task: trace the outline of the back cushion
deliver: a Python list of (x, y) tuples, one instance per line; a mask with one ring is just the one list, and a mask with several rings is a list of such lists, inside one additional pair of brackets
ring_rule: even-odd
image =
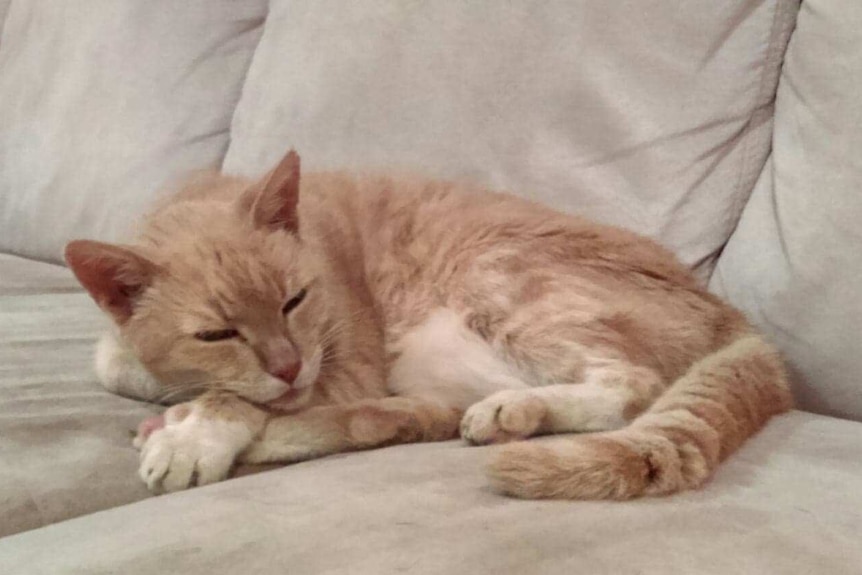
[(774, 89), (785, 45), (795, 17), (796, 3), (784, 0), (640, 0), (605, 2), (578, 0), (500, 2), (496, 0), (409, 2), (398, 0), (274, 0), (232, 127), (232, 141), (224, 164), (227, 171), (253, 175), (266, 170), (290, 145), (297, 148), (309, 168), (406, 168), (450, 178), (468, 178), (648, 234), (671, 247), (705, 276), (735, 224), (769, 149)]
[(90, 0), (79, 2), (49, 0), (13, 0), (9, 6), (0, 47), (0, 250), (58, 261), (65, 241), (75, 237), (115, 239), (128, 235), (131, 224), (153, 199), (156, 191), (171, 177), (191, 169), (219, 166), (227, 146), (229, 122), (266, 13), (266, 0), (231, 1), (225, 0)]
[(805, 0), (788, 49), (777, 96), (773, 156), (762, 173), (738, 227), (720, 259), (711, 287), (744, 309), (784, 350), (795, 373), (796, 394), (801, 407), (818, 412), (862, 420), (862, 234), (862, 17), (862, 5), (856, 0)]

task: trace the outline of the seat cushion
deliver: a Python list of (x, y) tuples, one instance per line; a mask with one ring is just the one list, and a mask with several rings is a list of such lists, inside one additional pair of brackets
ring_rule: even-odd
[(104, 326), (100, 312), (85, 293), (78, 289), (70, 272), (64, 268), (5, 255), (0, 256), (0, 437), (0, 536), (14, 533), (147, 497), (148, 493), (136, 475), (137, 455), (131, 444), (130, 433), (142, 419), (155, 412), (156, 407), (109, 394), (97, 383), (92, 368), (93, 342)]
[(647, 234), (669, 246), (704, 275), (733, 228), (769, 149), (774, 90), (784, 48), (795, 18), (797, 2), (786, 0), (648, 0), (597, 2), (588, 0), (404, 2), (400, 0), (272, 0), (263, 36), (254, 57), (234, 120), (225, 170), (254, 176), (269, 168), (289, 145), (297, 148), (308, 168), (404, 168), (443, 177), (468, 178)]
[(53, 0), (14, 0), (8, 6), (0, 49), (0, 250), (59, 261), (65, 241), (78, 237), (114, 240), (130, 236), (133, 223), (171, 179), (191, 170), (220, 166), (227, 145), (230, 121), (266, 12), (267, 0), (236, 2), (201, 0), (88, 0), (84, 2), (57, 2)]
[(163, 575), (165, 570), (186, 575), (217, 573), (371, 575), (387, 573), (436, 574), (514, 573), (523, 574), (574, 573), (651, 575), (752, 573), (856, 575), (862, 556), (857, 537), (862, 530), (862, 424), (795, 412), (780, 418), (730, 459), (705, 489), (666, 498), (619, 502), (520, 501), (504, 498), (489, 491), (481, 470), (489, 448), (468, 448), (457, 442), (408, 446), (337, 456), (145, 501), (0, 540), (0, 572), (9, 575), (105, 573)]
[(711, 287), (746, 312), (782, 348), (794, 372), (795, 395), (804, 409), (862, 421), (862, 354), (860, 350), (862, 263), (862, 170), (862, 76), (855, 72), (862, 68), (862, 3), (855, 0), (810, 0), (803, 3), (786, 58), (777, 95), (775, 130), (772, 157), (760, 178), (737, 229), (720, 259)]

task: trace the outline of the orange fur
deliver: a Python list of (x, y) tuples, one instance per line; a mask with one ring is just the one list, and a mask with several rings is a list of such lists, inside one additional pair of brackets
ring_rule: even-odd
[[(98, 303), (116, 320), (120, 336), (169, 395), (192, 390), (207, 392), (193, 403), (199, 418), (245, 421), (249, 438), (236, 442), (236, 461), (288, 461), (399, 442), (446, 439), (456, 435), (462, 412), (461, 434), (474, 443), (486, 443), (576, 431), (602, 432), (539, 443), (519, 442), (499, 449), (489, 472), (499, 491), (520, 497), (617, 498), (669, 493), (701, 485), (723, 459), (774, 415), (792, 404), (780, 359), (736, 311), (703, 290), (673, 256), (649, 240), (626, 231), (585, 221), (515, 197), (456, 184), (403, 177), (322, 173), (299, 176), (299, 158), (293, 153), (260, 182), (203, 174), (146, 219), (140, 239), (128, 248), (76, 241), (67, 247), (67, 261)], [(288, 351), (316, 370), (309, 385), (276, 382), (267, 371)], [(237, 329), (239, 337), (213, 342), (199, 341), (196, 332)], [(285, 316), (284, 303), (304, 288), (307, 297)], [(153, 465), (143, 462), (142, 475), (153, 481)], [(206, 475), (220, 479), (226, 469)]]

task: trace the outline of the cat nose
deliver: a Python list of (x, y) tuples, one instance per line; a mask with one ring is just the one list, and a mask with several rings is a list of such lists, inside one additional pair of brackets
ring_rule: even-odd
[(288, 364), (280, 369), (276, 370), (270, 374), (289, 384), (295, 380), (301, 370), (302, 364), (301, 359)]

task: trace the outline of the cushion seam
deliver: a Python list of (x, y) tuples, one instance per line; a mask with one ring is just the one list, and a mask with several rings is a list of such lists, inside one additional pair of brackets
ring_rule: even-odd
[[(789, 33), (785, 36), (785, 30), (791, 26), (796, 17), (785, 17), (785, 11), (781, 5), (783, 0), (777, 0), (772, 4), (773, 15), (766, 47), (761, 63), (761, 69), (752, 109), (740, 134), (743, 141), (737, 179), (733, 187), (732, 198), (732, 212), (736, 214), (734, 223), (725, 240), (712, 256), (704, 259), (714, 258), (716, 263), (706, 281), (708, 284), (717, 267), (717, 262), (725, 246), (738, 227), (742, 212), (749, 200), (755, 181), (743, 199), (741, 195), (743, 184), (750, 179), (748, 175), (753, 154), (750, 134), (755, 119), (759, 119), (764, 112), (774, 116), (775, 89), (777, 89), (777, 77), (775, 83), (772, 98), (764, 102), (764, 97), (770, 84), (769, 78), (780, 74), (781, 64), (773, 71), (770, 65), (778, 56), (779, 46), (787, 43), (780, 41), (784, 38), (789, 38)], [(771, 155), (772, 139), (770, 135), (766, 155), (766, 160)]]

